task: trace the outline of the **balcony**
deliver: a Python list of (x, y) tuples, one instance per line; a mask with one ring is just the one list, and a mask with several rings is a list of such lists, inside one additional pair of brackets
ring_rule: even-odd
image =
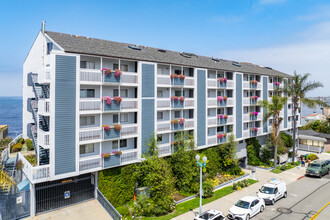
[(83, 84), (101, 84), (102, 82), (102, 74), (101, 70), (91, 69), (80, 69), (80, 83)]
[(160, 86), (170, 86), (171, 84), (171, 80), (169, 75), (157, 75), (157, 85)]
[(117, 103), (114, 101), (111, 102), (111, 104), (107, 104), (106, 101), (103, 101), (103, 111), (107, 112), (110, 111), (120, 111), (121, 109), (121, 103)]
[(123, 72), (122, 76), (121, 77), (121, 84), (124, 85), (136, 85), (137, 87), (138, 83), (138, 77), (137, 73)]
[(249, 138), (250, 136), (250, 130), (244, 130), (243, 133), (243, 138)]
[(194, 98), (186, 98), (184, 101), (184, 107), (188, 108), (196, 106), (193, 104), (195, 104), (194, 102)]
[(38, 113), (45, 116), (49, 116), (50, 114), (50, 99), (40, 99), (38, 102)]
[(273, 85), (275, 84), (271, 83), (268, 83), (268, 90), (274, 90), (274, 86)]
[(102, 165), (102, 159), (100, 155), (98, 155), (91, 158), (81, 158), (79, 161), (79, 171), (86, 171), (91, 172), (91, 170), (96, 170), (101, 169)]
[(211, 78), (207, 79), (207, 87), (210, 88), (217, 88), (218, 82), (218, 80), (216, 79), (209, 79)]
[(161, 98), (157, 99), (157, 108), (171, 108), (171, 100), (168, 98)]
[(136, 98), (123, 98), (123, 101), (121, 103), (121, 110), (125, 111), (136, 110), (138, 109), (138, 102)]
[(176, 100), (178, 101), (172, 100), (172, 108), (184, 108), (184, 103), (185, 101)]
[(38, 140), (37, 143), (44, 148), (49, 148), (50, 146), (50, 139), (49, 132), (46, 132), (40, 129), (38, 131), (38, 137), (37, 135)]
[(122, 128), (120, 132), (121, 134), (121, 138), (126, 138), (130, 136), (134, 136), (138, 134), (138, 125), (136, 124), (130, 124), (126, 125), (122, 125)]
[(131, 149), (133, 150), (128, 150), (122, 151), (122, 154), (120, 155), (112, 155), (108, 158), (104, 158), (102, 159), (103, 163), (102, 167), (104, 168), (108, 168), (118, 166), (127, 164), (138, 161), (138, 150), (136, 149)]
[(90, 111), (100, 111), (102, 108), (102, 101), (98, 98), (94, 99), (80, 99), (79, 108), (79, 109), (81, 112)]
[(207, 138), (208, 141), (207, 143), (209, 146), (216, 145), (217, 145), (217, 136), (215, 135), (213, 136), (208, 136), (208, 140)]
[(102, 130), (104, 129), (98, 128), (87, 128), (85, 129), (81, 129), (79, 133), (79, 140), (80, 142), (89, 141), (93, 141), (102, 140)]
[(217, 125), (218, 118), (216, 116), (214, 117), (208, 117), (208, 126), (213, 126)]
[(179, 130), (184, 130), (184, 126), (185, 127), (183, 123), (182, 126), (179, 122), (178, 124), (172, 124), (172, 130), (176, 130), (174, 131)]
[(259, 127), (257, 131), (251, 131), (250, 129), (249, 133), (250, 131), (250, 137), (253, 137), (260, 136), (262, 132), (262, 129), (260, 128)]
[(162, 121), (164, 122), (158, 122), (157, 125), (157, 132), (163, 132), (170, 131), (171, 129), (171, 123), (167, 121)]
[(110, 130), (109, 131), (103, 130), (103, 140), (119, 139), (120, 137), (120, 133), (122, 132), (114, 129), (115, 128), (110, 128)]
[(194, 127), (194, 119), (186, 119), (184, 123), (184, 128), (187, 129), (193, 129)]
[(184, 86), (185, 84), (185, 79), (178, 78), (174, 78), (170, 80), (172, 80), (172, 85), (175, 86)]
[(211, 98), (208, 98), (207, 101), (207, 106), (210, 107), (216, 107), (217, 105), (217, 98), (215, 97)]
[(160, 144), (158, 148), (159, 157), (160, 156), (166, 156), (171, 154), (172, 149), (170, 143), (165, 143), (167, 144)]
[(222, 137), (217, 136), (217, 143), (220, 144), (225, 143), (227, 140), (227, 135), (223, 134), (224, 133), (220, 133), (217, 135), (222, 135)]
[(50, 67), (45, 67), (40, 69), (39, 70), (37, 78), (38, 76), (38, 78), (36, 82), (40, 83), (41, 84), (49, 84), (51, 81)]
[(195, 79), (192, 77), (186, 77), (184, 81), (184, 86), (190, 87), (188, 86), (193, 87), (195, 86)]

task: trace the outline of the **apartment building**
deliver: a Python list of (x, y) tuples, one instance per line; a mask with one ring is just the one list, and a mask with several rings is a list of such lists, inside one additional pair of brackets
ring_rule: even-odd
[[(251, 137), (258, 137), (263, 145), (271, 127), (272, 120), (263, 124), (263, 109), (254, 105), (258, 100), (269, 100), (276, 86), (282, 86), (291, 76), (273, 69), (248, 63), (230, 61), (187, 53), (103, 40), (42, 30), (38, 35), (25, 61), (23, 71), (23, 136), (32, 138), (38, 163), (33, 167), (19, 154), (24, 163), (23, 171), (31, 183), (31, 214), (33, 215), (94, 197), (94, 190), (97, 185), (97, 171), (139, 162), (147, 149), (146, 141), (154, 134), (158, 139), (160, 156), (169, 156), (172, 152), (172, 146), (175, 135), (185, 132), (194, 133), (197, 149), (208, 148), (225, 142), (228, 135), (232, 132), (239, 142), (237, 155), (244, 167), (246, 163), (246, 145), (245, 140)], [(293, 127), (293, 118), (292, 103), (290, 99), (281, 114), (284, 119), (281, 124), (281, 130), (291, 131)]]

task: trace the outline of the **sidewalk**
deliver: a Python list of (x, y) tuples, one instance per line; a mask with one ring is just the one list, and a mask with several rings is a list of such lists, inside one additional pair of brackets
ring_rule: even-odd
[[(226, 216), (230, 207), (241, 198), (245, 196), (255, 196), (258, 191), (263, 184), (271, 178), (277, 178), (285, 181), (287, 185), (292, 183), (298, 179), (299, 177), (304, 176), (306, 168), (302, 167), (298, 168), (296, 167), (278, 174), (273, 173), (267, 170), (257, 169), (255, 174), (256, 178), (259, 182), (256, 183), (248, 187), (228, 195), (210, 203), (203, 205), (202, 210), (205, 211), (210, 209), (214, 209), (222, 211)], [(192, 219), (195, 217), (195, 213), (199, 213), (199, 208), (195, 209), (172, 219), (179, 220)], [(247, 173), (251, 174), (251, 170), (243, 170)]]

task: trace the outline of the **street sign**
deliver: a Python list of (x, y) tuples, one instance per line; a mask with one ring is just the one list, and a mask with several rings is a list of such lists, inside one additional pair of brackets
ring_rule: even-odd
[(22, 202), (22, 196), (20, 196), (16, 198), (16, 204), (21, 204)]
[(65, 191), (64, 194), (64, 199), (66, 199), (70, 198), (70, 191)]

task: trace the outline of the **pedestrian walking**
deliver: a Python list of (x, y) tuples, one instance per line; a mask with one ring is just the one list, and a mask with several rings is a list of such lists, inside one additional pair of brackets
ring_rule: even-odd
[(305, 167), (305, 158), (303, 158), (302, 161), (302, 167)]
[(297, 157), (296, 155), (299, 165), (298, 167), (300, 170), (301, 162), (302, 164), (301, 157), (297, 155)]
[(311, 163), (311, 159), (309, 157), (307, 163), (308, 161), (308, 167), (310, 167)]

